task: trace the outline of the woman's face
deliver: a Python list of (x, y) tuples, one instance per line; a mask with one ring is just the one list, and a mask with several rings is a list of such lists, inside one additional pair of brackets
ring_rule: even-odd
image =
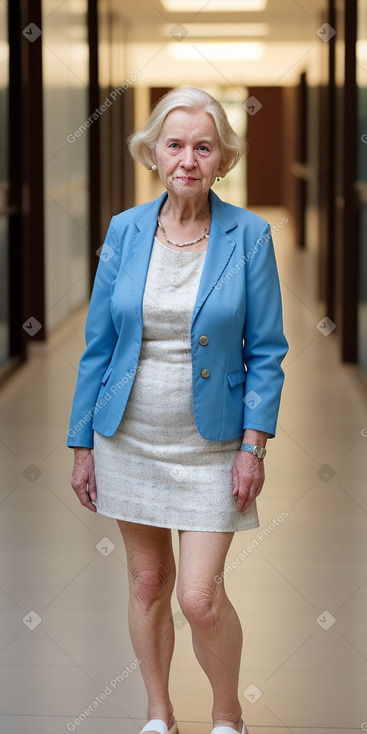
[(178, 108), (168, 114), (163, 124), (155, 149), (155, 156), (159, 177), (168, 191), (184, 198), (196, 197), (208, 191), (214, 181), (221, 163), (221, 156), (219, 136), (212, 116), (203, 110), (195, 111)]

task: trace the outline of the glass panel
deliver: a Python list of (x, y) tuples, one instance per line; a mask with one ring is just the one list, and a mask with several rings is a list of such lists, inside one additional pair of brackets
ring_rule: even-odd
[[(358, 178), (366, 187), (366, 197), (367, 195), (367, 70), (367, 0), (358, 0), (358, 32), (357, 55), (357, 88), (358, 100), (357, 105), (358, 115)], [(361, 367), (367, 374), (367, 204), (362, 204), (360, 208), (359, 225), (359, 302), (358, 325), (358, 356)]]
[(47, 328), (51, 329), (63, 321), (75, 307), (83, 303), (89, 295), (88, 243), (88, 125), (83, 124), (88, 120), (88, 55), (87, 32), (87, 0), (44, 0), (42, 4), (43, 14), (44, 137), (45, 179), (45, 211), (46, 305)]
[(9, 359), (9, 315), (8, 302), (9, 298), (8, 287), (8, 218), (1, 215), (1, 210), (7, 203), (8, 181), (8, 150), (9, 146), (8, 135), (8, 96), (9, 74), (9, 50), (7, 34), (7, 2), (0, 2), (0, 9), (0, 367)]

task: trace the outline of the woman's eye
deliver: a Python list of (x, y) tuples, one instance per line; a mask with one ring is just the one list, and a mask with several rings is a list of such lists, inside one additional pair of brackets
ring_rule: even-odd
[(208, 151), (208, 149), (205, 145), (201, 145), (197, 147), (199, 147), (199, 150), (206, 151)]
[(177, 148), (178, 147), (178, 143), (171, 143), (169, 147), (173, 148)]

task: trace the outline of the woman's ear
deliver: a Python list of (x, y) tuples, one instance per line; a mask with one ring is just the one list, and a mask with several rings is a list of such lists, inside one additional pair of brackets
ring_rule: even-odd
[(224, 168), (225, 170), (225, 166), (223, 161), (221, 161), (217, 172), (216, 176), (223, 179), (226, 174)]

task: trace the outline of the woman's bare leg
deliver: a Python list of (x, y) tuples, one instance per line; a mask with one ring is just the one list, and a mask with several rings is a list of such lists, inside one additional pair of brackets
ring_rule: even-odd
[(169, 730), (173, 724), (173, 708), (169, 695), (168, 684), (170, 667), (174, 645), (174, 629), (171, 606), (171, 597), (175, 580), (175, 567), (170, 530), (117, 520), (126, 549), (129, 579), (129, 608), (128, 617), (131, 640), (137, 656), (142, 662), (140, 667), (148, 696), (147, 720), (156, 718), (165, 721)]
[(224, 725), (230, 726), (240, 732), (242, 727), (241, 708), (238, 696), (238, 684), (242, 643), (242, 631), (239, 619), (225, 592), (224, 584), (214, 581), (224, 569), (225, 558), (234, 533), (180, 531), (180, 554), (177, 592), (180, 605), (191, 626), (194, 651), (199, 662), (210, 681), (213, 693), (213, 703), (212, 718), (215, 726)]

